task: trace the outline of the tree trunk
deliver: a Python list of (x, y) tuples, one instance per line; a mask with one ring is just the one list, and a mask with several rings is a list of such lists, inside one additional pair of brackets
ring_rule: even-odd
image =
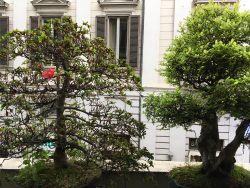
[(215, 112), (212, 112), (208, 114), (205, 120), (203, 120), (201, 128), (201, 132), (200, 136), (198, 140), (198, 148), (202, 158), (202, 167), (201, 172), (205, 174), (205, 173), (209, 172), (215, 163), (216, 161), (216, 156), (217, 146), (219, 142), (218, 122), (218, 118)]
[(66, 153), (64, 148), (57, 146), (54, 153), (54, 163), (56, 168), (67, 168), (68, 166), (68, 161)]
[(54, 154), (54, 163), (56, 168), (67, 168), (68, 166), (68, 161), (66, 151), (66, 146), (67, 142), (66, 135), (66, 128), (64, 116), (64, 110), (65, 105), (66, 95), (69, 85), (69, 79), (66, 75), (61, 89), (60, 88), (60, 80), (58, 76), (57, 79), (57, 97), (56, 116), (56, 140), (57, 140), (56, 144), (56, 148)]
[(215, 164), (214, 164), (212, 169), (207, 173), (210, 175), (216, 175), (229, 176), (231, 172), (234, 167), (234, 163), (236, 162), (234, 157), (238, 148), (243, 141), (244, 140), (245, 132), (246, 131), (248, 126), (249, 126), (250, 121), (249, 119), (247, 120), (243, 120), (239, 126), (236, 131), (236, 134), (234, 138), (220, 153)]

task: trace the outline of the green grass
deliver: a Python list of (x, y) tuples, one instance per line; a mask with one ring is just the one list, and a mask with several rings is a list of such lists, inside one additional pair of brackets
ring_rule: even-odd
[(237, 166), (236, 165), (231, 175), (232, 176), (225, 178), (219, 177), (215, 177), (209, 178), (206, 176), (200, 173), (200, 166), (186, 166), (184, 167), (177, 167), (170, 171), (170, 176), (174, 179), (181, 185), (191, 188), (225, 188), (250, 188), (250, 171), (248, 171), (241, 167)]

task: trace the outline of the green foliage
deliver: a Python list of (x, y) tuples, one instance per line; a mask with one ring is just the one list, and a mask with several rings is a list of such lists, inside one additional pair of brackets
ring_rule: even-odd
[(223, 6), (213, 3), (206, 5), (198, 6), (182, 26), (180, 32), (180, 36), (175, 38), (166, 55), (163, 64), (162, 75), (167, 77), (167, 80), (171, 83), (178, 85), (182, 85), (199, 89), (207, 90), (211, 86), (217, 84), (222, 79), (232, 78), (236, 79), (244, 75), (249, 68), (250, 64), (250, 54), (248, 45), (250, 41), (250, 14), (247, 12), (240, 13), (237, 6)]
[(249, 86), (250, 81), (250, 77), (249, 72), (248, 74), (238, 79), (227, 79), (224, 81), (217, 84), (215, 88), (213, 93), (209, 96), (209, 100), (211, 101), (211, 105), (216, 106), (222, 111), (224, 110), (224, 111), (228, 112), (233, 116), (242, 119), (247, 118), (245, 119), (250, 119), (250, 113), (249, 115), (250, 107), (250, 84)]
[[(90, 161), (102, 169), (129, 170), (137, 170), (148, 167), (151, 163), (152, 155), (144, 148), (138, 148), (131, 138), (142, 138), (145, 134), (145, 125), (137, 120), (129, 113), (117, 106), (113, 100), (127, 100), (126, 91), (141, 91), (140, 82), (133, 69), (126, 62), (116, 59), (111, 49), (107, 48), (103, 40), (99, 38), (90, 38), (89, 33), (89, 25), (86, 24), (79, 26), (66, 16), (63, 20), (56, 19), (52, 21), (53, 27), (49, 23), (35, 30), (20, 31), (16, 30), (7, 34), (0, 42), (8, 41), (8, 45), (0, 50), (0, 55), (8, 55), (10, 60), (20, 56), (26, 58), (21, 66), (14, 69), (7, 69), (0, 73), (0, 96), (1, 110), (10, 112), (0, 120), (1, 133), (6, 136), (3, 147), (8, 150), (10, 156), (26, 157), (25, 162), (30, 169), (35, 165), (37, 170), (39, 162), (46, 162), (48, 155), (36, 156), (46, 143), (55, 143), (55, 149), (50, 151), (56, 165), (63, 167), (67, 165), (67, 157), (73, 160), (81, 160)], [(138, 160), (143, 157), (149, 161), (148, 165), (139, 163)], [(35, 164), (28, 165), (34, 157)]]
[(201, 5), (197, 7), (181, 26), (180, 35), (174, 39), (166, 54), (162, 65), (161, 74), (172, 84), (178, 87), (178, 91), (159, 95), (150, 95), (146, 100), (145, 104), (147, 117), (152, 120), (160, 123), (165, 127), (170, 127), (178, 125), (186, 127), (196, 122), (201, 123), (208, 120), (209, 114), (214, 113), (222, 115), (227, 113), (234, 117), (242, 119), (249, 118), (249, 110), (250, 105), (249, 94), (250, 47), (250, 16), (249, 12), (238, 12), (238, 6), (222, 6), (217, 3), (210, 3), (207, 5)]
[(168, 92), (158, 95), (152, 94), (147, 97), (144, 104), (145, 109), (145, 113), (148, 118), (156, 122), (161, 122), (161, 126), (168, 128), (180, 125), (187, 128), (196, 122), (200, 122), (200, 121), (205, 114), (206, 107), (201, 95), (200, 97), (198, 93), (188, 92), (184, 92), (177, 90), (173, 92)]
[(226, 183), (227, 187), (234, 188), (246, 188), (250, 186), (250, 172), (241, 167), (237, 166), (235, 166), (235, 167), (230, 176), (231, 177), (212, 177), (210, 178), (205, 175), (200, 173), (200, 166), (186, 166), (184, 167), (179, 167), (175, 168), (170, 171), (170, 176), (174, 179), (180, 184), (187, 187), (194, 188), (208, 188), (223, 187), (224, 183)]
[[(168, 127), (181, 126), (185, 128), (196, 123), (201, 124), (201, 132), (198, 141), (198, 145), (203, 161), (203, 172), (211, 173), (221, 167), (220, 172), (226, 174), (230, 172), (230, 164), (223, 165), (212, 168), (216, 161), (218, 164), (225, 160), (234, 161), (233, 157), (240, 144), (244, 142), (244, 134), (250, 121), (249, 111), (250, 109), (250, 92), (249, 83), (250, 61), (250, 12), (239, 12), (238, 5), (233, 6), (210, 2), (209, 4), (197, 6), (192, 13), (181, 26), (180, 35), (175, 38), (166, 53), (162, 64), (161, 75), (166, 77), (167, 81), (177, 87), (176, 91), (158, 95), (152, 95), (148, 96), (144, 105), (147, 117), (152, 120), (161, 124), (162, 127)], [(227, 151), (223, 150), (217, 161), (216, 158), (216, 146), (219, 141), (218, 122), (219, 116), (227, 114), (240, 120), (245, 123), (240, 124), (233, 141), (227, 147)]]
[(67, 169), (58, 169), (54, 168), (53, 164), (49, 163), (44, 163), (40, 161), (31, 166), (26, 166), (25, 168), (21, 169), (19, 175), (15, 177), (15, 181), (24, 188), (74, 188), (83, 187), (87, 185), (96, 178), (97, 178), (101, 175), (101, 171), (98, 167), (93, 164), (89, 164), (82, 162), (77, 162), (71, 163)]

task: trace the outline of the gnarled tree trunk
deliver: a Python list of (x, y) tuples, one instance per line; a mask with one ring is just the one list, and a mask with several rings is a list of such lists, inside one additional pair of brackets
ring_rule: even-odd
[(212, 112), (207, 115), (206, 119), (203, 120), (201, 128), (201, 132), (200, 136), (198, 140), (198, 148), (202, 158), (202, 167), (201, 171), (202, 173), (206, 173), (209, 172), (214, 165), (216, 161), (216, 156), (217, 146), (219, 142), (218, 122), (218, 118), (215, 112)]
[(220, 153), (220, 154), (217, 159), (215, 164), (213, 165), (212, 169), (209, 170), (208, 174), (211, 175), (215, 174), (218, 175), (228, 176), (231, 172), (234, 166), (235, 161), (236, 162), (234, 157), (238, 148), (239, 148), (240, 144), (244, 141), (245, 131), (246, 131), (248, 126), (249, 126), (250, 120), (248, 119), (242, 121), (236, 131), (236, 134), (234, 138)]

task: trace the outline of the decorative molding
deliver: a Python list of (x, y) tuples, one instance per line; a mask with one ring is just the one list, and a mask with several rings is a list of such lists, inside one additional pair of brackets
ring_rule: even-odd
[(139, 0), (97, 0), (100, 6), (101, 7), (103, 8), (105, 12), (133, 12), (135, 7), (138, 5)]
[(4, 13), (6, 10), (8, 6), (8, 3), (4, 2), (6, 1), (0, 0), (0, 14)]
[(70, 2), (67, 0), (34, 0), (31, 2), (33, 5), (34, 6), (40, 6), (45, 5), (52, 6), (50, 5), (65, 6), (69, 6)]
[(34, 0), (30, 3), (36, 8), (38, 14), (43, 15), (62, 15), (66, 12), (67, 12), (69, 5), (70, 7), (70, 2), (67, 0)]

